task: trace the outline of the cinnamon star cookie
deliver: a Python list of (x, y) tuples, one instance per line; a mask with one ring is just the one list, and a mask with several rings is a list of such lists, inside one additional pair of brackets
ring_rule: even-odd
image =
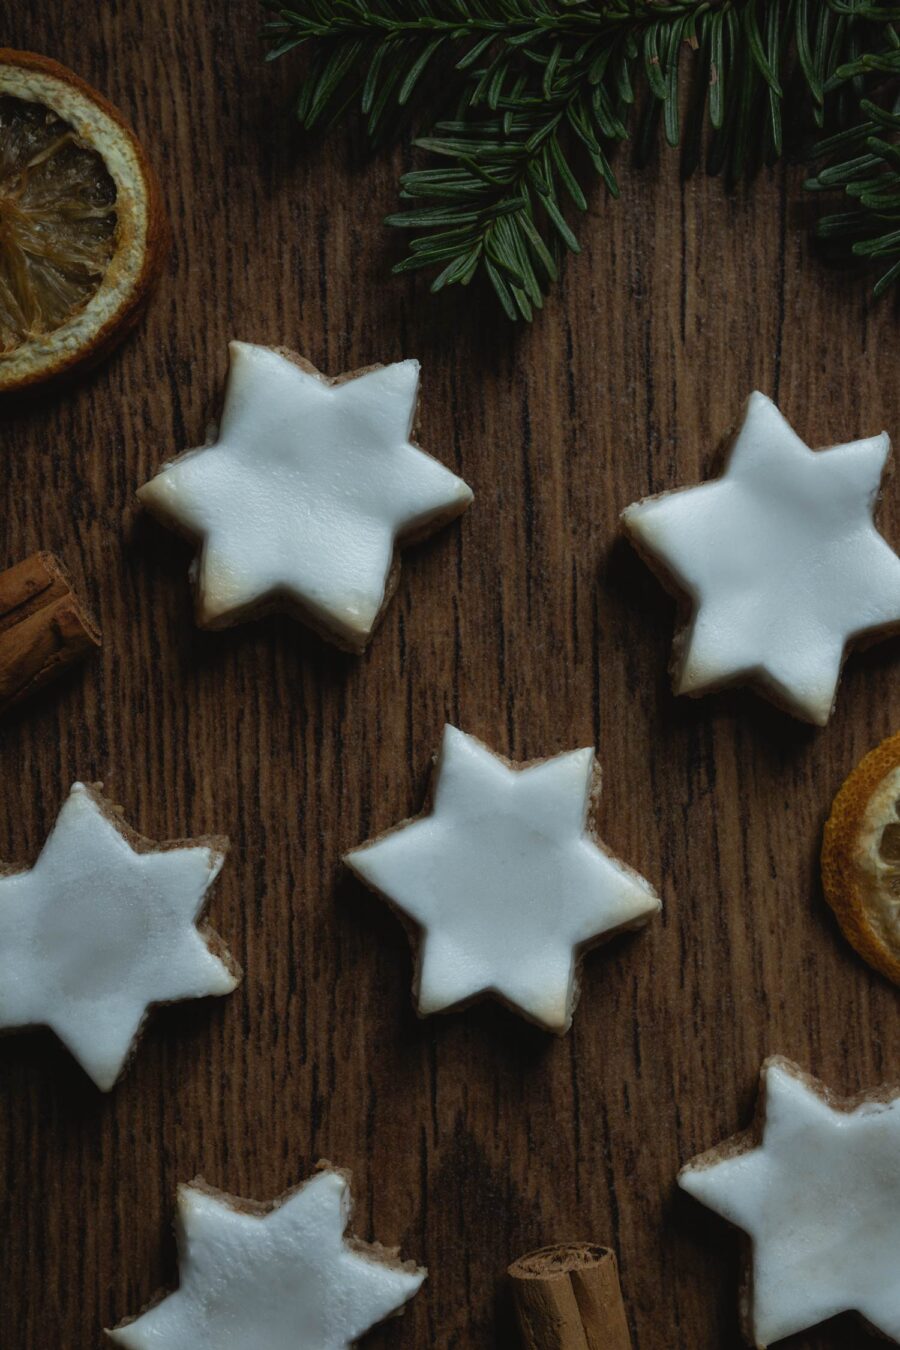
[(759, 1348), (806, 1330), (842, 1312), (854, 1311), (890, 1340), (900, 1341), (900, 1285), (896, 1279), (900, 1256), (900, 1090), (882, 1089), (841, 1101), (790, 1062), (777, 1056), (762, 1064), (757, 1127), (688, 1162), (679, 1175), (680, 1187), (746, 1233), (751, 1241), (750, 1274), (742, 1300), (742, 1318), (749, 1343)]
[(419, 362), (410, 359), (329, 380), (294, 353), (232, 341), (225, 403), (217, 439), (172, 461), (137, 492), (141, 502), (164, 521), (200, 543), (200, 555), (193, 572), (198, 624), (212, 628), (227, 626), (274, 607), (290, 609), (339, 646), (358, 652), (363, 650), (398, 580), (397, 545), (422, 537), (465, 510), (473, 498), (470, 487), (411, 440), (418, 396)]
[(216, 838), (159, 845), (139, 837), (95, 788), (76, 782), (35, 865), (25, 870), (8, 869), (0, 878), (0, 1030), (42, 1025), (51, 1028), (102, 1090), (111, 1089), (133, 1049), (150, 1005), (233, 992), (241, 975), (215, 934), (200, 920), (207, 892), (223, 865), (227, 840)]
[(645, 880), (610, 854), (586, 825), (589, 808), (599, 792), (599, 773), (590, 747), (518, 767), (499, 757), (473, 737), (447, 725), (436, 766), (432, 812), (402, 824), (346, 854), (345, 863), (368, 885), (385, 896), (421, 932), (414, 992), (420, 1014), (427, 1016), (490, 993), (551, 1032), (563, 1033), (569, 1028), (577, 995), (577, 968), (583, 949), (624, 929), (639, 927), (660, 909), (660, 900)]
[(351, 1209), (349, 1185), (345, 1175), (323, 1164), (323, 1169), (302, 1185), (267, 1207), (219, 1193), (197, 1182), (179, 1188), (177, 1228), (181, 1286), (137, 1317), (106, 1333), (111, 1340), (131, 1350), (345, 1350), (372, 1326), (398, 1311), (420, 1288), (427, 1273), (380, 1246), (345, 1237)]
[(623, 527), (639, 551), (665, 575), (684, 602), (684, 626), (676, 637), (672, 659), (676, 693), (700, 695), (728, 684), (748, 682), (797, 717), (824, 726), (831, 713), (848, 642), (900, 626), (900, 559), (874, 527), (873, 508), (891, 445), (886, 433), (813, 452), (799, 439), (772, 401), (757, 391), (748, 400), (721, 478), (697, 486), (670, 491), (630, 505), (622, 515)]

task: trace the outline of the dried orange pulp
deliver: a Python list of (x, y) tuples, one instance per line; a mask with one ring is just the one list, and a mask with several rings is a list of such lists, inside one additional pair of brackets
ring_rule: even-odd
[(848, 940), (870, 964), (896, 983), (900, 983), (900, 732), (873, 749), (849, 775), (836, 797), (825, 829), (822, 854), (822, 875), (825, 894)]
[(161, 264), (166, 233), (158, 186), (140, 144), (119, 113), (104, 98), (59, 63), (31, 53), (0, 49), (0, 393), (18, 390), (70, 370), (103, 354), (133, 321)]

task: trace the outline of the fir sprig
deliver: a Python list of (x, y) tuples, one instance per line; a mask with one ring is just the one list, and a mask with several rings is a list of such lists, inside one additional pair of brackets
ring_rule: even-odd
[(899, 5), (874, 0), (509, 0), (299, 0), (292, 9), (278, 8), (267, 25), (272, 59), (304, 44), (312, 50), (297, 102), (297, 115), (306, 128), (335, 120), (356, 106), (374, 142), (397, 133), (404, 125), (429, 129), (414, 142), (431, 160), (401, 178), (402, 209), (388, 223), (413, 232), (408, 254), (394, 270), (432, 269), (434, 291), (486, 274), (508, 316), (530, 318), (556, 275), (561, 252), (579, 249), (571, 212), (587, 208), (585, 187), (593, 172), (618, 196), (613, 160), (617, 144), (632, 135), (639, 161), (651, 154), (660, 124), (666, 143), (680, 146), (686, 174), (700, 164), (735, 181), (785, 153), (788, 129), (827, 133), (819, 149), (829, 158), (849, 153), (851, 160), (819, 171), (816, 188), (842, 188), (859, 203), (853, 211), (822, 223), (828, 237), (846, 239), (856, 253), (900, 258), (900, 159), (892, 141), (900, 123), (897, 114), (860, 101), (872, 87), (900, 74)]
[[(873, 289), (876, 297), (882, 295), (900, 276), (900, 95), (896, 91), (888, 107), (862, 97), (859, 106), (860, 121), (818, 144), (816, 157), (826, 164), (806, 185), (813, 191), (843, 190), (852, 205), (848, 210), (823, 217), (818, 226), (819, 236), (840, 253), (849, 248), (851, 255), (861, 261), (872, 260), (882, 269)], [(877, 55), (866, 55), (835, 71), (834, 82), (875, 75), (895, 91), (900, 84), (900, 41), (895, 40), (889, 50)]]

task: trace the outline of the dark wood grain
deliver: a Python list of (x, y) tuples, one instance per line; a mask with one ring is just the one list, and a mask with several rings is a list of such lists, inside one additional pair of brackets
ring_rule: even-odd
[[(350, 134), (303, 140), (290, 119), (291, 65), (262, 66), (255, 6), (212, 0), (107, 0), (99, 6), (0, 0), (4, 41), (58, 57), (108, 94), (136, 123), (162, 176), (174, 230), (174, 253), (147, 317), (123, 349), (73, 390), (0, 411), (0, 568), (41, 547), (59, 552), (96, 605), (106, 639), (101, 657), (5, 720), (0, 728), (0, 858), (33, 859), (73, 778), (102, 780), (138, 830), (157, 838), (221, 831), (234, 841), (210, 914), (247, 973), (234, 997), (160, 1012), (119, 1088), (104, 1098), (48, 1035), (16, 1035), (0, 1046), (0, 1342), (5, 1350), (98, 1350), (101, 1327), (137, 1310), (175, 1271), (171, 1223), (176, 1183), (200, 1173), (217, 1188), (265, 1199), (301, 1179), (321, 1156), (354, 1170), (358, 1229), (429, 1264), (431, 1279), (403, 1319), (371, 1335), (371, 1348), (477, 1350), (514, 1343), (501, 1276), (512, 1257), (546, 1242), (589, 1238), (617, 1249), (637, 1350), (737, 1348), (737, 1245), (717, 1222), (673, 1192), (677, 1165), (748, 1122), (761, 1058), (781, 1051), (847, 1093), (900, 1073), (897, 994), (847, 949), (820, 896), (815, 855), (831, 795), (860, 755), (900, 722), (900, 642), (851, 658), (831, 727), (809, 730), (744, 694), (676, 702), (666, 680), (673, 605), (616, 534), (619, 509), (637, 497), (704, 476), (720, 437), (753, 387), (769, 392), (812, 445), (899, 427), (896, 311), (865, 304), (859, 285), (824, 270), (811, 256), (795, 171), (776, 172), (732, 197), (702, 177), (683, 187), (673, 155), (639, 177), (622, 164), (626, 190), (619, 205), (596, 193), (581, 230), (585, 246), (533, 328), (515, 332), (470, 297), (429, 300), (426, 283), (388, 278), (395, 242), (382, 228), (403, 154), (370, 160)], [(135, 512), (133, 492), (167, 456), (199, 439), (217, 413), (230, 337), (294, 347), (327, 373), (412, 355), (424, 363), (420, 441), (474, 485), (469, 515), (408, 555), (399, 590), (367, 656), (342, 656), (283, 619), (205, 636), (193, 627), (186, 576), (190, 550)], [(606, 769), (599, 832), (663, 891), (665, 914), (644, 933), (589, 956), (573, 1032), (553, 1040), (493, 1005), (420, 1023), (411, 1010), (408, 942), (387, 908), (340, 874), (341, 851), (419, 809), (445, 718), (519, 759), (594, 742)], [(861, 1346), (865, 1335), (850, 1321), (784, 1344), (798, 1350)], [(886, 487), (882, 527), (900, 546), (900, 486)]]

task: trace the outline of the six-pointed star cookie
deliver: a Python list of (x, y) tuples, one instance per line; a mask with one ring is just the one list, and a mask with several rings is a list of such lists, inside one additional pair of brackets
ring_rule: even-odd
[(658, 897), (640, 876), (609, 855), (586, 829), (587, 810), (600, 785), (592, 749), (582, 749), (524, 767), (513, 766), (472, 737), (448, 725), (437, 762), (432, 811), (352, 850), (344, 860), (363, 881), (387, 898), (422, 930), (415, 985), (419, 1013), (426, 1015), (492, 993), (540, 1025), (560, 1034), (569, 1028), (575, 1001), (577, 956), (586, 945), (622, 929), (640, 926), (661, 907)]
[(799, 717), (823, 726), (831, 713), (847, 642), (864, 633), (900, 625), (900, 559), (875, 529), (871, 515), (891, 443), (885, 434), (814, 452), (806, 447), (768, 397), (756, 392), (749, 399), (722, 477), (699, 486), (672, 491), (631, 505), (623, 514), (623, 525), (638, 549), (661, 567), (691, 603), (691, 621), (676, 640), (673, 662), (676, 692), (698, 695), (729, 683), (748, 681)]
[(748, 1234), (752, 1243), (752, 1274), (742, 1308), (746, 1333), (752, 1344), (762, 1348), (846, 1311), (855, 1311), (887, 1337), (900, 1341), (900, 1128), (900, 1094), (882, 1091), (843, 1102), (787, 1060), (775, 1057), (763, 1063), (757, 1128), (689, 1162), (678, 1177), (682, 1188)]
[[(156, 846), (129, 829), (96, 789), (76, 782), (34, 867), (0, 875), (0, 1029), (41, 1025), (51, 1027), (101, 1089), (110, 1090), (130, 1054), (150, 1004), (231, 993), (241, 977), (211, 930), (198, 924), (207, 892), (222, 867), (227, 841), (219, 839)], [(212, 944), (226, 959), (214, 954)]]
[(199, 1183), (178, 1189), (178, 1233), (181, 1287), (137, 1318), (107, 1333), (114, 1342), (131, 1350), (345, 1350), (371, 1327), (396, 1311), (418, 1291), (427, 1273), (383, 1248), (343, 1237), (350, 1218), (350, 1188), (343, 1173), (327, 1168), (268, 1208), (211, 1191)]
[(363, 650), (397, 578), (397, 543), (420, 537), (464, 511), (473, 498), (468, 485), (411, 441), (417, 401), (419, 362), (408, 360), (329, 380), (300, 358), (261, 346), (232, 341), (225, 404), (217, 441), (179, 456), (139, 490), (139, 499), (162, 519), (203, 543), (195, 578), (198, 622), (208, 628), (234, 623), (263, 606), (296, 608), (311, 625), (351, 651)]

